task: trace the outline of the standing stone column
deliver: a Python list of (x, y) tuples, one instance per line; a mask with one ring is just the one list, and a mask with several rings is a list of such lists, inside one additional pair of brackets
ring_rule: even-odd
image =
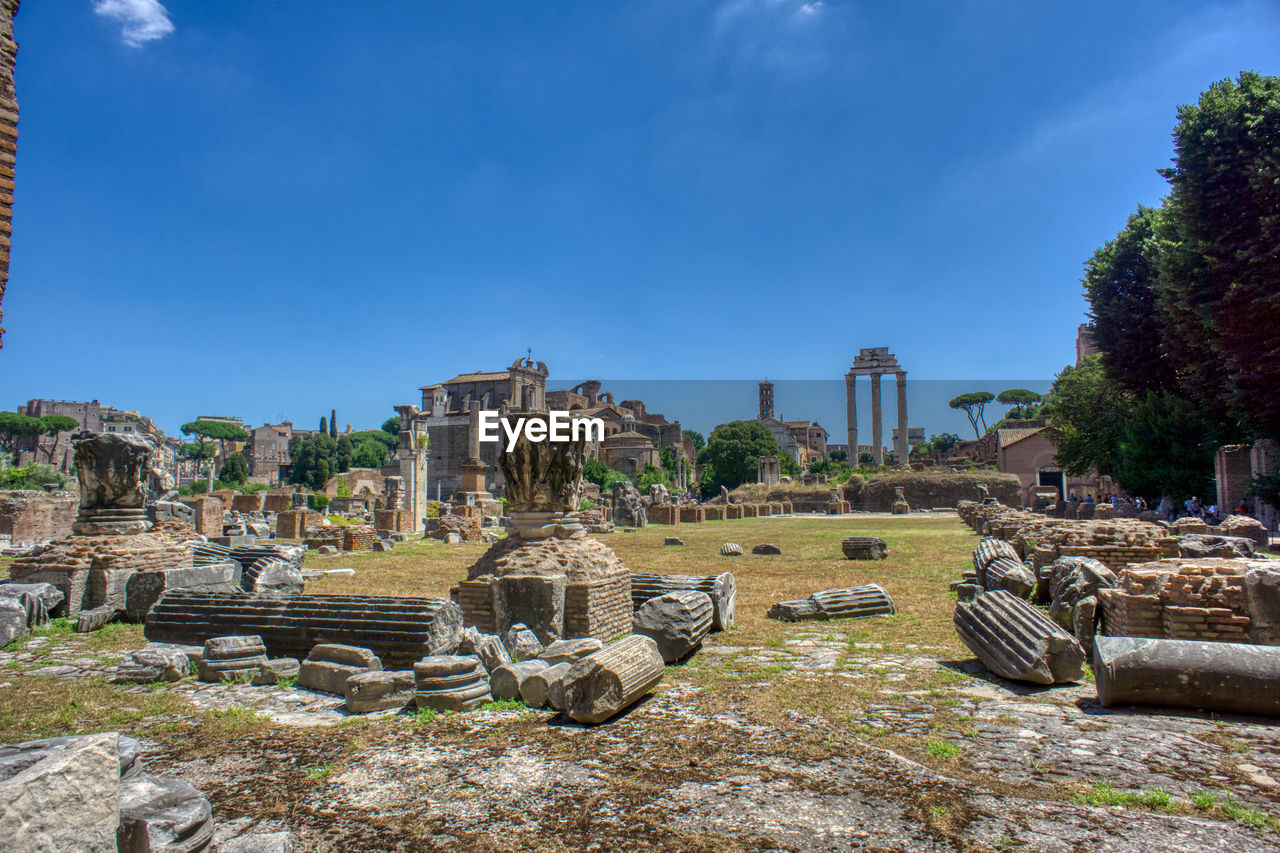
[(846, 406), (848, 453), (847, 461), (850, 467), (856, 467), (858, 463), (858, 445), (856, 399), (855, 395), (856, 389), (856, 377), (851, 370), (846, 376)]
[(468, 452), (466, 461), (461, 464), (462, 476), (462, 486), (460, 490), (464, 495), (472, 495), (475, 500), (487, 495), (486, 482), (489, 466), (482, 461), (480, 454), (480, 402), (474, 401), (469, 405)]
[(873, 465), (879, 468), (883, 463), (883, 452), (881, 386), (882, 373), (875, 373), (870, 375), (871, 382), (873, 458)]
[(900, 467), (909, 467), (909, 458), (910, 446), (908, 440), (908, 425), (906, 387), (906, 371), (900, 371), (896, 373), (897, 387), (897, 416), (898, 438), (894, 448), (897, 461)]

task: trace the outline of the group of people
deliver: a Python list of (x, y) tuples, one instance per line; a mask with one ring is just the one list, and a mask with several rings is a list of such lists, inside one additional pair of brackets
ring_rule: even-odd
[[(1223, 517), (1215, 503), (1205, 506), (1199, 497), (1193, 496), (1182, 502), (1182, 512), (1179, 512), (1176, 503), (1167, 497), (1162, 497), (1156, 509), (1157, 514), (1162, 518), (1172, 521), (1182, 517), (1200, 518), (1210, 524), (1219, 524)], [(1137, 514), (1149, 509), (1146, 501), (1139, 496), (1129, 500)], [(1243, 497), (1230, 514), (1243, 515), (1250, 515), (1250, 507)], [(1082, 499), (1077, 495), (1073, 494), (1067, 499), (1071, 502), (1096, 503), (1095, 498), (1091, 495), (1087, 495)], [(1104, 501), (1116, 506), (1125, 501), (1118, 494), (1105, 497)]]

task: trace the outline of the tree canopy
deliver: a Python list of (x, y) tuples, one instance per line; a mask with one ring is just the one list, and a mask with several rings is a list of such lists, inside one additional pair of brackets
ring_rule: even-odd
[(381, 426), (382, 431), (386, 432), (398, 438), (399, 433), (401, 430), (401, 417), (397, 415), (385, 420)]
[(57, 438), (60, 433), (77, 429), (81, 424), (77, 419), (64, 415), (48, 415), (38, 418), (43, 426), (42, 434), (52, 437), (53, 441), (47, 443), (46, 448), (47, 460), (52, 465), (54, 453), (57, 447)]
[(251, 472), (248, 463), (243, 453), (233, 453), (226, 459), (219, 473), (219, 479), (229, 483), (241, 484), (248, 480)]
[(695, 453), (701, 450), (706, 444), (705, 438), (701, 433), (691, 429), (686, 429), (682, 430), (682, 435), (689, 437), (693, 443)]
[(756, 479), (759, 456), (777, 455), (781, 463), (784, 456), (795, 465), (795, 460), (781, 451), (772, 433), (758, 420), (745, 421), (734, 421), (717, 427), (708, 438), (706, 446), (699, 455), (699, 462), (710, 466), (712, 474), (710, 480), (705, 476), (700, 486), (704, 495), (717, 493), (721, 484), (731, 489)]
[(986, 405), (994, 399), (994, 395), (985, 391), (976, 391), (962, 394), (950, 400), (948, 405), (954, 409), (963, 410), (968, 418), (975, 432), (975, 438), (980, 438), (979, 421), (985, 431), (986, 425), (983, 413)]
[(0, 413), (0, 447), (11, 453), (15, 452), (16, 444), (21, 438), (40, 435), (45, 431), (45, 426), (39, 418), (35, 418), (16, 412), (5, 411)]
[(996, 397), (996, 401), (1002, 404), (1014, 406), (1006, 414), (1006, 418), (1014, 420), (1025, 420), (1030, 407), (1040, 402), (1043, 397), (1039, 393), (1020, 388), (1002, 390)]

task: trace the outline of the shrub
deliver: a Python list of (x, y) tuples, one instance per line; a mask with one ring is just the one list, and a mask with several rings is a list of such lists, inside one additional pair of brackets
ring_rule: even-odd
[(26, 466), (10, 468), (0, 470), (0, 490), (43, 490), (44, 484), (55, 484), (61, 489), (66, 487), (71, 479), (45, 464), (34, 463)]
[(307, 503), (309, 508), (314, 510), (321, 511), (327, 508), (330, 502), (327, 495), (316, 493), (309, 493), (307, 499)]

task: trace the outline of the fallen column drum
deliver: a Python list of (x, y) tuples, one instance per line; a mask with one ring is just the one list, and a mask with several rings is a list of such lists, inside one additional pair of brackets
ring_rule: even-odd
[(1280, 647), (1216, 642), (1105, 636), (1094, 637), (1094, 670), (1098, 698), (1101, 705), (1128, 704), (1159, 705), (1280, 717)]

